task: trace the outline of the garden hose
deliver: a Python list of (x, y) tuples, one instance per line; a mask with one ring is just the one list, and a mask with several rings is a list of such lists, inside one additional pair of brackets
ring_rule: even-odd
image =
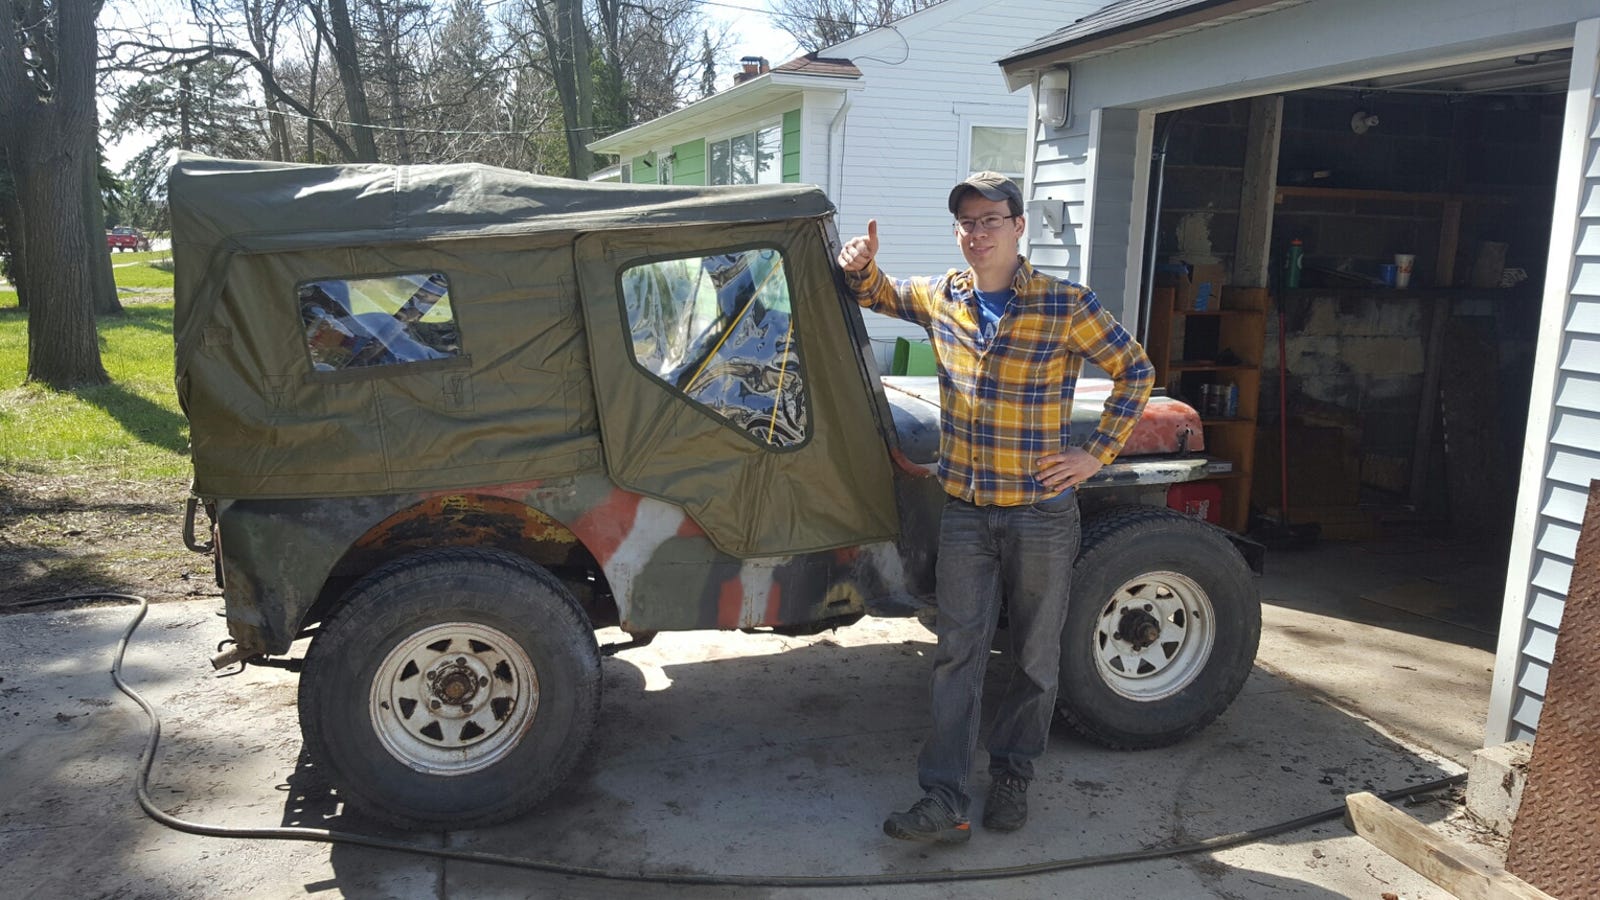
[[(136, 799), (146, 815), (163, 826), (182, 832), (209, 837), (254, 840), (285, 840), (347, 845), (454, 861), (518, 868), (564, 876), (655, 884), (784, 888), (830, 888), (993, 880), (1032, 876), (1124, 863), (1160, 860), (1252, 843), (1344, 816), (1343, 805), (1279, 823), (1184, 844), (1002, 867), (897, 873), (809, 876), (740, 875), (625, 870), (573, 865), (504, 854), (428, 847), (346, 831), (299, 827), (227, 827), (186, 820), (161, 810), (149, 795), (148, 784), (161, 734), (160, 718), (155, 708), (121, 677), (126, 647), (148, 611), (149, 601), (136, 595), (101, 592), (0, 604), (0, 610), (15, 610), (57, 603), (105, 599), (132, 601), (139, 608), (119, 638), (110, 672), (116, 687), (142, 709), (151, 727), (140, 758), (136, 784)], [(1464, 773), (1380, 794), (1386, 802), (1439, 790), (1465, 781)]]

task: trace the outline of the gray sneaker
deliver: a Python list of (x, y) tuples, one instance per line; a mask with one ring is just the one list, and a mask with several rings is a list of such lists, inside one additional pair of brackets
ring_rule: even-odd
[(1006, 774), (995, 777), (988, 793), (982, 821), (986, 829), (1009, 832), (1019, 829), (1026, 823), (1028, 814), (1026, 795), (1028, 781), (1016, 775)]
[(964, 843), (971, 838), (970, 822), (957, 817), (933, 797), (924, 797), (906, 811), (891, 814), (883, 825), (884, 832), (891, 837), (904, 840), (939, 843)]

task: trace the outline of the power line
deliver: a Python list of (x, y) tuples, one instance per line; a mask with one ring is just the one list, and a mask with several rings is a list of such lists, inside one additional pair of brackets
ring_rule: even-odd
[(187, 94), (196, 99), (222, 104), (224, 112), (241, 111), (263, 112), (270, 116), (281, 116), (305, 121), (356, 128), (367, 128), (371, 130), (447, 136), (513, 136), (556, 135), (569, 133), (595, 131), (593, 126), (569, 129), (501, 130), (459, 130), (431, 129), (409, 126), (390, 126), (374, 124), (365, 124), (317, 116), (309, 116), (297, 112), (230, 100), (211, 94), (202, 93), (194, 89), (174, 86), (173, 90)]

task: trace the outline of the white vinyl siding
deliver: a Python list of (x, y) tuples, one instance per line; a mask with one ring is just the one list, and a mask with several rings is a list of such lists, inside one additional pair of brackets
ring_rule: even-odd
[(1031, 184), (1031, 199), (1061, 204), (1063, 212), (1060, 234), (1049, 231), (1041, 216), (1029, 216), (1029, 256), (1035, 264), (1054, 275), (1081, 282), (1086, 279), (1082, 267), (1086, 239), (1089, 233), (1087, 217), (1090, 178), (1088, 116), (1079, 116), (1074, 119), (1080, 130), (1058, 134), (1054, 139), (1035, 145)]
[(1537, 726), (1592, 479), (1600, 479), (1600, 19), (1590, 19), (1577, 24), (1553, 223), (1547, 283), (1525, 457), (1486, 741), (1532, 739)]

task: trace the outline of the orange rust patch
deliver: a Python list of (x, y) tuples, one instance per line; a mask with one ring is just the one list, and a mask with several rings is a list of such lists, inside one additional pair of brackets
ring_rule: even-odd
[(740, 627), (743, 602), (743, 588), (740, 578), (736, 575), (722, 582), (719, 593), (718, 604), (717, 627), (724, 629), (734, 629)]
[(410, 546), (422, 547), (448, 544), (493, 545), (506, 542), (575, 544), (578, 537), (558, 521), (538, 510), (511, 499), (489, 495), (452, 493), (429, 496), (419, 503), (392, 515), (362, 538), (357, 547), (363, 549), (377, 547), (387, 549)]

